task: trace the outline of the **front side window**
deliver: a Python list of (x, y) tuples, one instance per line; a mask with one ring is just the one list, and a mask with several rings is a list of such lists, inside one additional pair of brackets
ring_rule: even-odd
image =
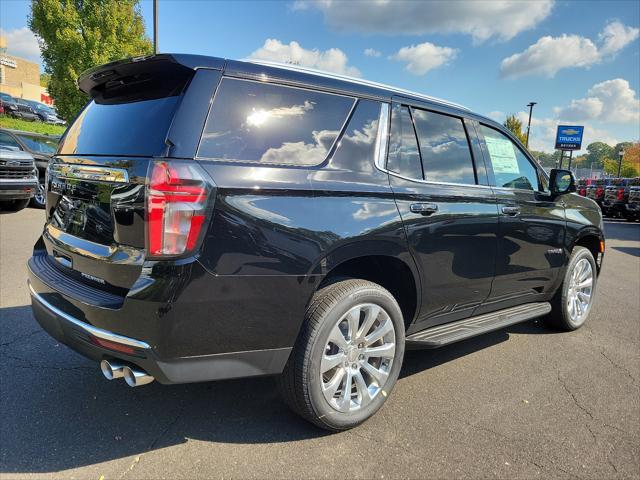
[(508, 137), (497, 130), (480, 124), (480, 130), (484, 138), (487, 151), (489, 155), (495, 179), (496, 186), (500, 187), (530, 190), (538, 190), (538, 175), (537, 170), (525, 155)]
[(317, 165), (325, 160), (345, 121), (355, 101), (350, 97), (291, 87), (237, 79), (225, 78), (219, 87), (209, 114), (198, 151), (198, 157), (267, 164), (306, 165)]
[(461, 119), (429, 111), (414, 108), (412, 111), (419, 143), (425, 179), (429, 181), (468, 184), (476, 184), (472, 157), (466, 133)]
[(392, 112), (388, 159), (387, 164), (387, 169), (406, 177), (414, 179), (423, 179), (421, 161), (416, 137), (410, 113), (408, 107), (399, 105), (394, 105)]

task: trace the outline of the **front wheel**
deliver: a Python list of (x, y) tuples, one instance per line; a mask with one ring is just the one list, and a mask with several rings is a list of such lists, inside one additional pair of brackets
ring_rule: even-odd
[(566, 331), (571, 331), (580, 328), (588, 318), (593, 302), (597, 281), (597, 272), (595, 260), (592, 254), (587, 248), (576, 246), (573, 250), (562, 284), (552, 301), (552, 310), (546, 319), (547, 323), (554, 328)]
[(39, 181), (36, 191), (30, 202), (30, 207), (37, 208), (41, 209), (45, 208), (45, 204), (46, 198), (44, 181)]
[(369, 281), (350, 279), (337, 282), (323, 288), (316, 293), (308, 309), (302, 329), (283, 373), (278, 379), (278, 386), (283, 398), (290, 408), (307, 420), (325, 429), (335, 431), (345, 430), (357, 426), (372, 416), (386, 401), (398, 378), (404, 354), (404, 325), (402, 313), (395, 298), (384, 288)]

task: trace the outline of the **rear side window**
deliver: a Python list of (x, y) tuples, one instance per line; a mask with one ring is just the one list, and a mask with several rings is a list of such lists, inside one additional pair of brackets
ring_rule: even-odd
[(380, 112), (380, 102), (368, 100), (359, 100), (355, 110), (339, 143), (331, 162), (332, 168), (343, 168), (362, 172), (373, 171)]
[(491, 162), (496, 184), (497, 187), (514, 188), (528, 190), (539, 190), (537, 168), (532, 164), (521, 150), (506, 136), (500, 132), (484, 125), (480, 125), (480, 130), (484, 138), (485, 143)]
[(198, 151), (198, 157), (267, 164), (281, 164), (301, 166), (317, 165), (325, 160), (355, 102), (354, 98), (304, 89), (244, 80), (224, 78), (219, 87), (209, 114)]
[(420, 109), (412, 109), (413, 116), (420, 149), (425, 179), (429, 181), (469, 184), (476, 184), (471, 153), (465, 130), (461, 119)]
[(387, 169), (406, 177), (414, 179), (422, 179), (422, 169), (418, 147), (412, 120), (408, 107), (399, 105), (394, 105), (392, 112), (388, 159), (387, 164)]

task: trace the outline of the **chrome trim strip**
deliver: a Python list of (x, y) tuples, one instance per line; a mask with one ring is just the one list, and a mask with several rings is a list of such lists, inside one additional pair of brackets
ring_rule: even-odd
[(28, 280), (28, 286), (32, 297), (48, 310), (68, 322), (88, 333), (96, 337), (109, 341), (130, 346), (135, 348), (144, 349), (150, 349), (151, 347), (147, 343), (127, 337), (116, 334), (109, 331), (92, 326), (75, 318), (52, 305), (36, 292)]
[(344, 75), (334, 74), (319, 70), (288, 64), (276, 62), (250, 59), (243, 60), (244, 61), (258, 65), (262, 65), (287, 70), (313, 74), (327, 78), (330, 78), (367, 86), (389, 90), (395, 94), (403, 95), (409, 95), (432, 102), (465, 110), (470, 111), (467, 107), (459, 104), (416, 92), (398, 88), (384, 84)]
[(129, 183), (129, 175), (127, 170), (122, 168), (106, 167), (91, 165), (82, 165), (63, 163), (50, 164), (50, 171), (49, 175), (54, 174), (61, 178), (85, 180), (90, 181), (99, 181), (115, 183)]
[(375, 164), (380, 170), (384, 169), (388, 145), (388, 139), (389, 113), (390, 107), (388, 103), (381, 103), (377, 136), (377, 141), (375, 151)]
[(37, 185), (38, 181), (37, 177), (33, 176), (29, 176), (31, 177), (17, 178), (6, 178), (0, 177), (0, 181), (3, 183), (17, 183), (32, 184)]

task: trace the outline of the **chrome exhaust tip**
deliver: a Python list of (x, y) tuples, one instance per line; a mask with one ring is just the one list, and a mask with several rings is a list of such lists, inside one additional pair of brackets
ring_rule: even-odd
[(104, 376), (107, 380), (111, 380), (124, 377), (124, 369), (125, 365), (121, 363), (116, 360), (101, 360), (100, 367), (102, 372)]
[(125, 366), (123, 369), (124, 378), (127, 384), (131, 387), (136, 387), (148, 384), (154, 381), (154, 377), (148, 374), (144, 371), (132, 366)]

